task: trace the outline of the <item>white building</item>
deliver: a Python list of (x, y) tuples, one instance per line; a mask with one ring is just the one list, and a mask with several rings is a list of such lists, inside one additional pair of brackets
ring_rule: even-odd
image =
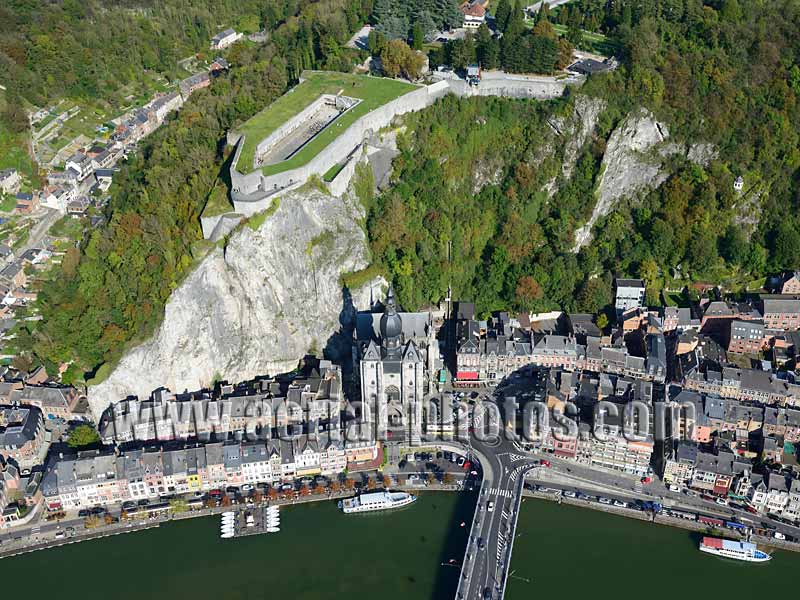
[(644, 306), (645, 291), (645, 285), (643, 280), (639, 279), (615, 279), (615, 286), (616, 290), (615, 303), (616, 310), (618, 318), (624, 313), (632, 309), (641, 308)]
[(73, 188), (57, 187), (46, 191), (42, 197), (41, 204), (44, 206), (57, 210), (63, 214), (67, 214), (67, 207), (70, 202), (75, 199), (76, 192)]
[(242, 38), (242, 34), (237, 32), (233, 29), (227, 29), (213, 37), (211, 41), (211, 48), (217, 50), (226, 48), (233, 44)]
[(19, 173), (15, 168), (2, 170), (0, 172), (0, 191), (7, 194), (16, 194), (19, 190), (21, 183), (21, 178)]

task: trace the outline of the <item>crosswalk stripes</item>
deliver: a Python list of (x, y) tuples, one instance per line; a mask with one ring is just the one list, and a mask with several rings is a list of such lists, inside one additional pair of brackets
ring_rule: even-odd
[(509, 490), (501, 490), (497, 488), (489, 488), (489, 494), (506, 498), (513, 498), (513, 493)]

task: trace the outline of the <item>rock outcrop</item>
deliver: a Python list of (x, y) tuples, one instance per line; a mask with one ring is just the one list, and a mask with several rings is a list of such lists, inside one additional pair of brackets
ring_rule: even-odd
[(340, 275), (367, 267), (369, 261), (366, 237), (358, 223), (363, 219), (361, 204), (347, 194), (338, 199), (311, 188), (281, 196), (278, 208), (255, 230), (250, 226), (259, 220), (258, 216), (232, 233), (225, 248), (212, 251), (169, 299), (163, 321), (152, 339), (128, 352), (107, 380), (89, 389), (89, 401), (96, 417), (111, 403), (132, 395), (146, 397), (155, 389), (163, 385), (174, 391), (193, 390), (212, 384), (215, 377), (237, 382), (259, 375), (290, 370), (310, 350), (322, 351), (333, 334), (342, 328), (342, 319), (352, 312), (352, 306), (368, 307), (370, 286), (352, 292), (352, 298), (341, 288)]
[(572, 251), (576, 252), (591, 240), (591, 229), (598, 219), (608, 214), (620, 199), (633, 196), (641, 190), (658, 187), (668, 177), (661, 169), (661, 154), (653, 151), (669, 137), (669, 133), (665, 125), (656, 121), (652, 114), (645, 110), (641, 110), (628, 116), (612, 133), (607, 144), (601, 167), (601, 175), (596, 191), (597, 201), (589, 221), (575, 232), (575, 245)]

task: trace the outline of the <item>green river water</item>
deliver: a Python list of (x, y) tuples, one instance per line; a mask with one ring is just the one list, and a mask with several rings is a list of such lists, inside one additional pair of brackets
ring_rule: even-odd
[[(475, 496), (428, 492), (414, 505), (393, 512), (344, 516), (331, 501), (281, 509), (281, 532), (233, 540), (218, 539), (218, 517), (179, 521), (152, 530), (81, 543), (0, 561), (4, 597), (52, 597), (66, 600), (125, 599), (321, 599), (326, 598), (453, 599), (459, 568), (441, 565), (451, 558), (461, 559), (467, 532), (459, 523), (470, 520)], [(523, 504), (506, 599), (515, 600), (539, 597), (655, 598), (696, 597), (722, 598), (772, 593), (788, 596), (794, 590), (800, 555), (778, 551), (771, 563), (760, 565), (734, 562), (700, 554), (695, 534), (588, 510), (527, 499)]]

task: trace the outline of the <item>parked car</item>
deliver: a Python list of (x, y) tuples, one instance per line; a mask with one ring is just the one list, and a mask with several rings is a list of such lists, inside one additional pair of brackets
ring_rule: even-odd
[(715, 502), (719, 505), (726, 506), (729, 504), (727, 500), (723, 498), (716, 498)]
[(774, 538), (780, 540), (786, 540), (786, 536), (782, 533), (778, 531), (775, 531), (773, 535)]
[(549, 468), (552, 467), (552, 466), (549, 460), (545, 459), (542, 459), (540, 463), (541, 465), (541, 466)]
[(628, 507), (628, 503), (623, 501), (618, 500), (614, 500), (612, 504), (616, 507)]
[(674, 484), (670, 484), (668, 487), (669, 491), (674, 492), (680, 492), (680, 487)]
[(598, 499), (599, 503), (606, 505), (611, 505), (612, 503), (613, 502), (609, 499), (604, 497), (599, 497)]
[(577, 497), (577, 493), (573, 491), (567, 490), (563, 492), (563, 494), (564, 496), (570, 498), (575, 498)]

